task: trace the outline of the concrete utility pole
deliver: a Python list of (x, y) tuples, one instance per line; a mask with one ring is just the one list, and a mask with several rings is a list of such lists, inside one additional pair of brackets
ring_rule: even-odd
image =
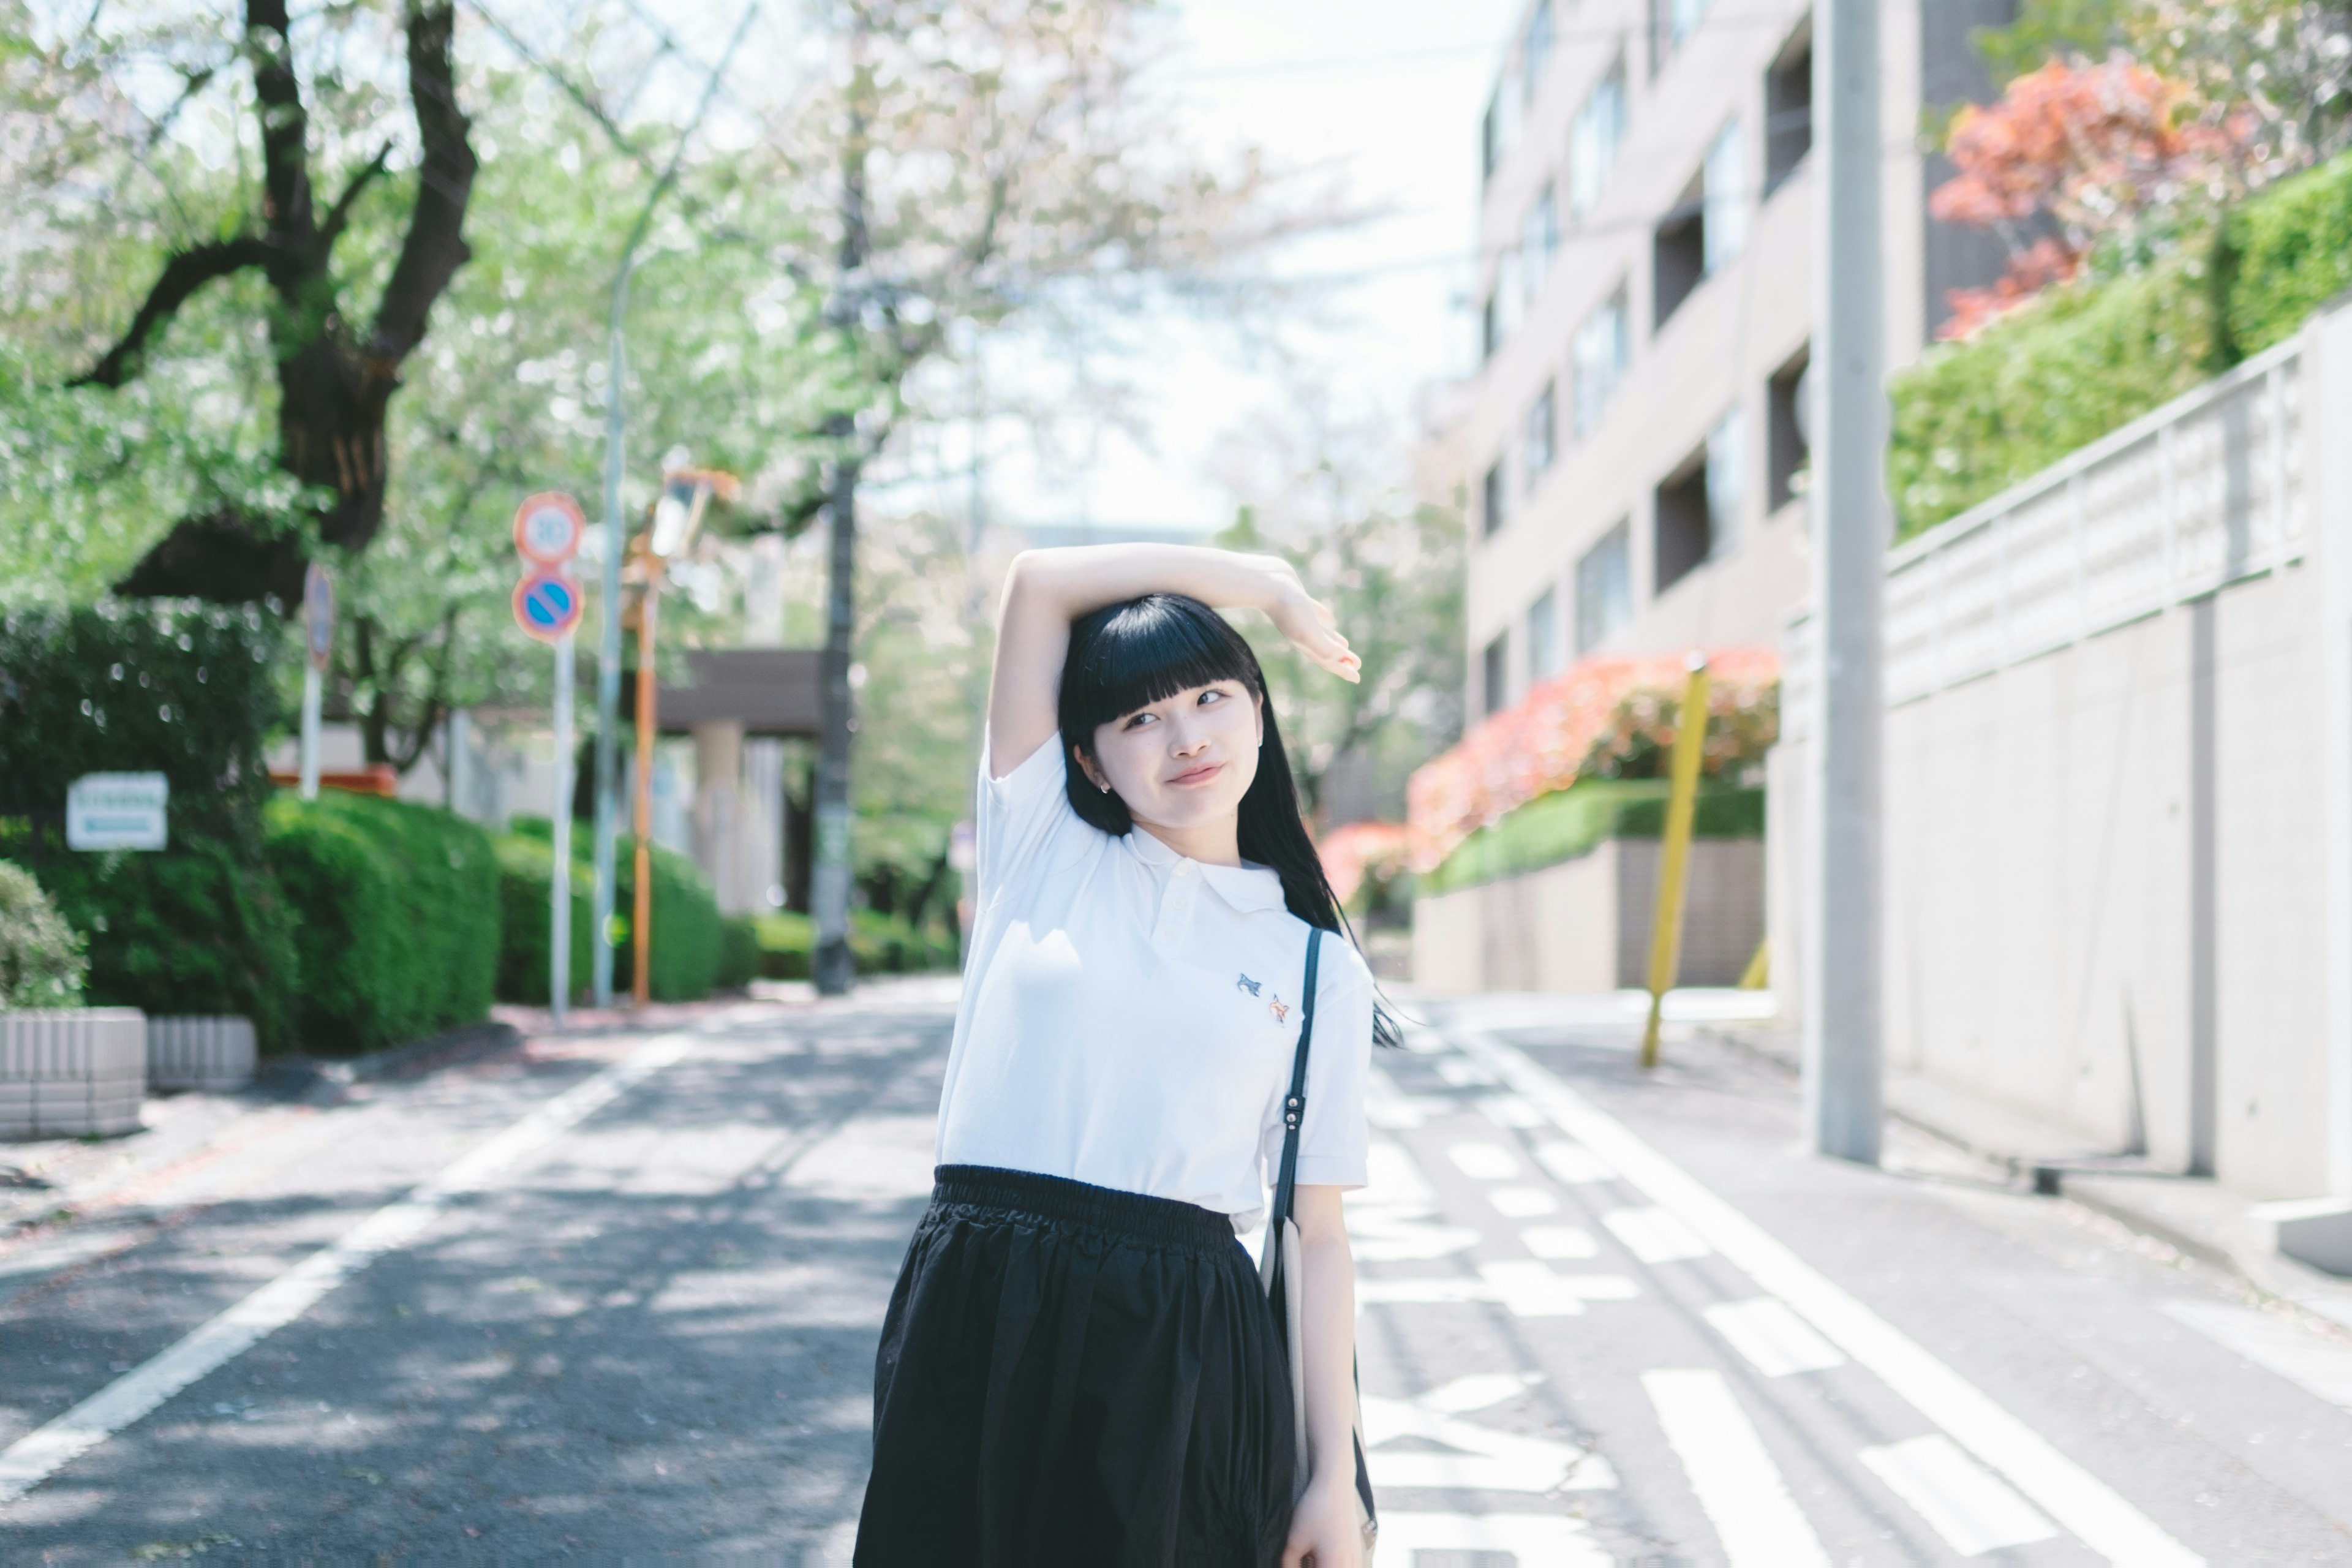
[[(847, 931), (852, 879), (850, 767), (854, 717), (850, 675), (855, 623), (856, 499), (861, 467), (856, 420), (846, 413), (829, 418), (824, 430), (835, 448), (827, 489), (828, 576), (826, 637), (821, 659), (820, 748), (813, 779), (814, 856), (811, 899), (816, 930), (812, 977), (820, 994), (845, 994), (855, 973)], [(862, 13), (853, 29), (850, 119), (844, 149), (838, 272), (828, 312), (837, 331), (855, 335), (863, 326), (862, 279), (867, 253), (866, 193), (867, 71)]]
[(1806, 808), (1811, 855), (1805, 910), (1803, 1066), (1808, 1135), (1818, 1152), (1870, 1164), (1878, 1162), (1881, 1138), (1882, 803), (1882, 605), (1888, 510), (1883, 477), (1886, 418), (1883, 377), (1879, 0), (1815, 0), (1815, 195), (1816, 240), (1813, 371), (1819, 402), (1811, 494), (1814, 695)]

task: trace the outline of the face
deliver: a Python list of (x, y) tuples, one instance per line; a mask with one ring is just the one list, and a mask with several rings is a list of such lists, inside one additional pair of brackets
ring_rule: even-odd
[(1244, 681), (1227, 680), (1192, 688), (1097, 727), (1092, 739), (1092, 756), (1080, 752), (1077, 761), (1098, 788), (1107, 784), (1138, 821), (1174, 829), (1193, 828), (1233, 817), (1255, 777), (1263, 730), (1257, 700)]

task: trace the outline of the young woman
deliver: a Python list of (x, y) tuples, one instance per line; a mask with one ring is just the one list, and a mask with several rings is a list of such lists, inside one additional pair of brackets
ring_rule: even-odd
[(1277, 1318), (1238, 1238), (1263, 1217), (1262, 1186), (1280, 1155), (1310, 927), (1338, 930), (1337, 910), (1305, 826), (1256, 658), (1211, 606), (1260, 610), (1322, 669), (1355, 680), (1358, 658), (1288, 566), (1275, 559), (1173, 546), (1115, 545), (1024, 552), (1003, 593), (979, 794), (977, 909), (940, 1116), (936, 1187), (898, 1280), (877, 1361), (874, 1460), (855, 1554), (860, 1568), (1357, 1567), (1362, 1553), (1353, 1491), (1353, 1276), (1339, 1194), (1367, 1180), (1363, 1089), (1376, 1015), (1370, 975), (1346, 941), (1323, 942), (1294, 1204), (1301, 1237), (1307, 1476), (1296, 1476), (1294, 1407)]

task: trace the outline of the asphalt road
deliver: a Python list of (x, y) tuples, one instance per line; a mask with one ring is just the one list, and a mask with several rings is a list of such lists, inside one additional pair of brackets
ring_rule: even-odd
[[(863, 1481), (873, 1339), (925, 1185), (950, 994), (938, 986), (877, 990), (842, 1005), (747, 1005), (667, 1034), (555, 1039), (322, 1107), (257, 1107), (68, 1224), (0, 1244), (0, 1559), (12, 1562), (743, 1555), (813, 1564), (842, 1560)], [(1517, 1563), (2352, 1563), (2352, 1340), (2073, 1205), (2018, 1194), (1958, 1154), (1898, 1134), (1882, 1173), (1802, 1155), (1793, 1087), (1779, 1071), (1705, 1040), (1672, 1039), (1664, 1068), (1641, 1074), (1622, 1013), (1608, 1003), (1438, 1005), (1377, 1075), (1374, 1185), (1349, 1202), (1360, 1262), (1366, 1424), (1385, 1514), (1382, 1568), (1499, 1568)]]

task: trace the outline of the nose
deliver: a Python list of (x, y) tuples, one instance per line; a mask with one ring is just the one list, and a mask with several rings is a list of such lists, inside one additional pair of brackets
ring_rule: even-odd
[(1193, 756), (1206, 749), (1212, 739), (1205, 732), (1189, 731), (1182, 725), (1171, 725), (1172, 735), (1170, 744), (1170, 755), (1180, 759)]

